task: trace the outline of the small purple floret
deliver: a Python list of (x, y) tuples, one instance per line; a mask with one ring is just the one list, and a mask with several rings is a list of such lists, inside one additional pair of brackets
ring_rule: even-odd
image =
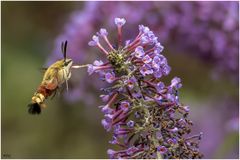
[(127, 79), (127, 82), (126, 82), (129, 89), (132, 90), (134, 88), (135, 84), (137, 81), (135, 77), (131, 77), (128, 81)]
[(108, 35), (108, 33), (106, 29), (105, 28), (101, 28), (100, 31), (100, 35), (104, 37)]
[(183, 108), (185, 112), (189, 112), (190, 111), (190, 107), (188, 106), (183, 106)]
[(94, 69), (95, 70), (93, 65), (91, 64), (89, 64), (88, 67), (87, 71), (89, 74), (90, 75), (94, 73)]
[(142, 46), (138, 46), (137, 48), (136, 46), (135, 52), (135, 56), (138, 58), (142, 58), (145, 54), (145, 53)]
[(114, 159), (115, 155), (117, 152), (111, 149), (109, 149), (108, 148), (107, 153), (111, 159)]
[(167, 148), (164, 146), (158, 146), (157, 148), (157, 152), (158, 150), (161, 154), (165, 154), (167, 152)]
[(159, 69), (161, 64), (161, 60), (159, 56), (154, 56), (153, 60), (152, 61), (152, 66), (153, 68), (158, 70)]
[(155, 47), (154, 53), (157, 54), (159, 54), (163, 51), (164, 47), (160, 44), (162, 43), (157, 43), (156, 42)]
[(122, 101), (120, 105), (120, 108), (125, 111), (128, 110), (130, 105), (129, 102), (125, 101)]
[(144, 64), (140, 69), (141, 74), (144, 76), (148, 75), (153, 74), (153, 70), (150, 65), (146, 64)]
[(107, 119), (103, 119), (101, 122), (105, 130), (108, 132), (111, 130), (111, 124), (110, 123), (105, 120)]
[(105, 79), (108, 83), (112, 83), (115, 79), (115, 74), (113, 73), (109, 73), (109, 72), (105, 74)]
[(163, 82), (158, 82), (155, 87), (156, 87), (158, 93), (159, 92), (160, 93), (165, 86)]
[(174, 77), (171, 82), (171, 87), (176, 87), (174, 88), (178, 89), (182, 87), (181, 80), (180, 78), (176, 77)]
[(102, 64), (104, 63), (100, 60), (96, 60), (92, 63), (96, 66), (104, 65)]
[(131, 120), (127, 122), (127, 126), (131, 128), (134, 127), (134, 123), (135, 125), (134, 121)]
[(100, 99), (101, 98), (103, 102), (107, 102), (108, 101), (110, 96), (108, 95), (100, 95)]
[(126, 22), (127, 21), (123, 18), (115, 18), (115, 23), (118, 27), (122, 27)]
[(92, 37), (92, 41), (91, 41), (87, 44), (90, 46), (95, 46), (99, 44), (99, 37), (95, 35)]
[(146, 64), (151, 62), (152, 60), (152, 58), (148, 55), (147, 55), (143, 57), (142, 61)]

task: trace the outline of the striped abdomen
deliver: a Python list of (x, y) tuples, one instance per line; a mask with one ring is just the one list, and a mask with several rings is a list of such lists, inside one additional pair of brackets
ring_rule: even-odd
[(44, 108), (45, 106), (45, 104), (43, 103), (45, 99), (49, 97), (54, 91), (54, 90), (47, 89), (45, 86), (46, 85), (41, 84), (38, 88), (37, 91), (32, 98), (32, 102), (27, 106), (29, 107), (28, 112), (31, 114), (40, 114), (41, 112), (41, 108)]

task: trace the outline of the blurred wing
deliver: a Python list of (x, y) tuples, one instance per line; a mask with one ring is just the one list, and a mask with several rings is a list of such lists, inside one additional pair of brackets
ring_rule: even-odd
[(48, 68), (46, 67), (41, 67), (43, 68), (39, 68), (39, 70), (41, 73), (45, 73), (46, 72)]
[(46, 71), (44, 75), (43, 82), (42, 82), (46, 87), (47, 89), (52, 90), (56, 89), (58, 86), (58, 75), (59, 69), (57, 68), (52, 67), (50, 68)]

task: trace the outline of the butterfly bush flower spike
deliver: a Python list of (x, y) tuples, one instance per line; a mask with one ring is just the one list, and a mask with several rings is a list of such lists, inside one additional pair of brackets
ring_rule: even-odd
[[(119, 150), (108, 149), (107, 153), (111, 159), (154, 158), (174, 159), (179, 158), (183, 159), (192, 158), (201, 158), (202, 156), (199, 150), (199, 144), (202, 134), (189, 136), (191, 129), (192, 122), (187, 118), (190, 111), (189, 107), (182, 104), (179, 100), (179, 90), (182, 86), (181, 79), (177, 77), (173, 78), (170, 84), (164, 84), (160, 78), (168, 75), (171, 69), (164, 55), (162, 55), (163, 47), (149, 27), (143, 25), (139, 25), (139, 34), (131, 41), (126, 41), (125, 46), (122, 46), (122, 41), (124, 37), (122, 37), (122, 28), (126, 21), (124, 18), (115, 18), (115, 23), (117, 27), (118, 41), (118, 47), (114, 49), (107, 37), (108, 33), (107, 30), (102, 28), (92, 39), (89, 43), (90, 46), (97, 46), (105, 56), (105, 60), (100, 61), (96, 61), (92, 64), (88, 65), (88, 74), (96, 73), (100, 73), (100, 79), (106, 81), (111, 86), (101, 89), (104, 93), (100, 96), (105, 104), (99, 107), (103, 113), (104, 117), (101, 122), (107, 132), (112, 131), (112, 139), (109, 143), (119, 147)], [(106, 49), (101, 46), (99, 39), (102, 38), (108, 47)]]

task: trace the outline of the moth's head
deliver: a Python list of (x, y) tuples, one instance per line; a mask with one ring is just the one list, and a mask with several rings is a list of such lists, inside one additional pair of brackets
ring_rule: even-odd
[(63, 59), (62, 62), (62, 66), (67, 68), (71, 68), (72, 64), (73, 64), (73, 60), (69, 58), (65, 58), (67, 59)]

